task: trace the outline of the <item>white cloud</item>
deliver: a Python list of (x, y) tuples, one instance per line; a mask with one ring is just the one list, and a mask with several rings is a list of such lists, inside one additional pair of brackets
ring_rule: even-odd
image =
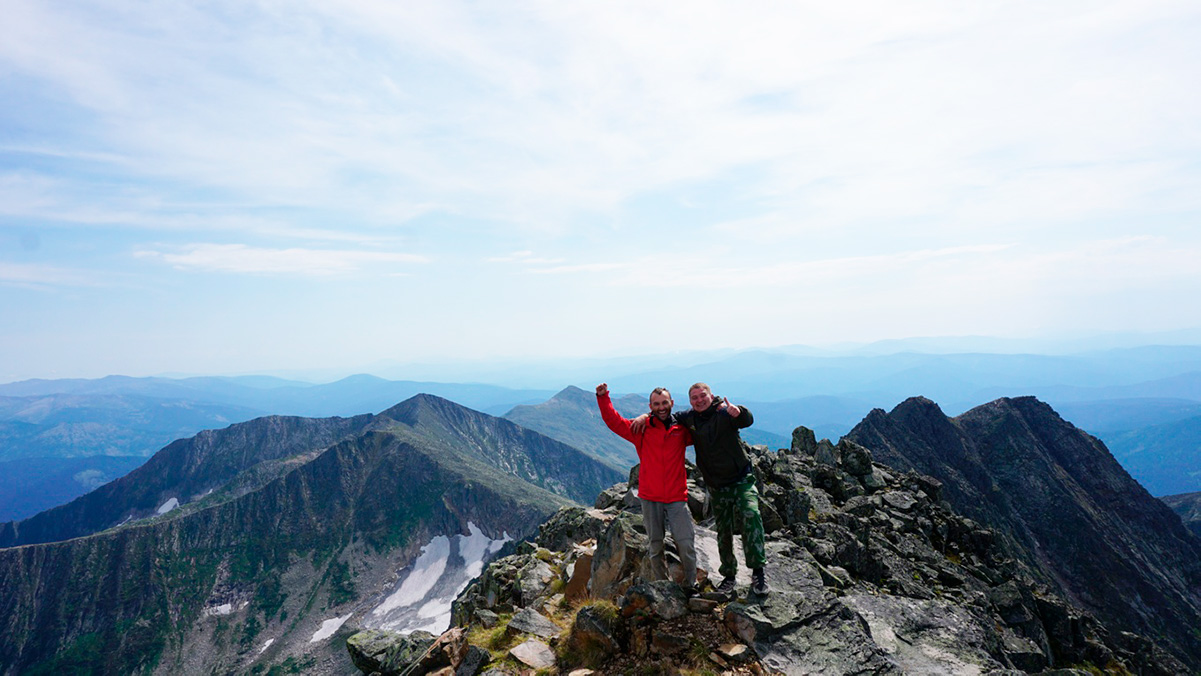
[(257, 248), (239, 244), (195, 244), (179, 252), (140, 250), (134, 253), (136, 257), (162, 261), (179, 269), (213, 272), (316, 275), (321, 276), (354, 272), (369, 267), (396, 264), (408, 265), (429, 262), (425, 257), (410, 254), (387, 252), (303, 249), (299, 248), (279, 249)]

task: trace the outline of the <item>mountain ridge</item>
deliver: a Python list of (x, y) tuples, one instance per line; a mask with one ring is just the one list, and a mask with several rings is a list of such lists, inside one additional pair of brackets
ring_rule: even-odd
[[(204, 439), (248, 438), (282, 424), (279, 418), (214, 433), (164, 449), (164, 460), (133, 479), (145, 480), (151, 470), (175, 471), (176, 488), (195, 485), (201, 475), (186, 472), (209, 462), (245, 467), (214, 493), (148, 519), (69, 539), (0, 549), (0, 631), (10, 638), (0, 645), (0, 673), (56, 673), (97, 668), (106, 673), (208, 673), (211, 668), (240, 671), (255, 663), (299, 660), (322, 672), (336, 671), (346, 654), (321, 637), (322, 618), (369, 610), (433, 537), (480, 531), (494, 539), (525, 533), (574, 495), (589, 493), (622, 477), (572, 448), (512, 424), (434, 397), (419, 396), (377, 415), (329, 423), (294, 423), (295, 428), (325, 429), (306, 445), (297, 431), (291, 445), (277, 444), (277, 466), (265, 476), (245, 476), (264, 463), (245, 456), (254, 443), (235, 446), (228, 453), (205, 454)], [(352, 432), (325, 444), (344, 428)], [(272, 641), (254, 649), (268, 635)]]
[(1050, 406), (1032, 397), (996, 400), (951, 419), (933, 401), (911, 397), (888, 413), (876, 409), (846, 437), (875, 451), (878, 460), (901, 469), (926, 473), (944, 482), (943, 496), (960, 512), (994, 528), (1035, 575), (1108, 623), (1147, 635), (1160, 635), (1191, 664), (1201, 664), (1201, 645), (1186, 627), (1201, 626), (1201, 541), (1185, 530), (1179, 518), (1129, 476), (1100, 441), (1060, 418)]

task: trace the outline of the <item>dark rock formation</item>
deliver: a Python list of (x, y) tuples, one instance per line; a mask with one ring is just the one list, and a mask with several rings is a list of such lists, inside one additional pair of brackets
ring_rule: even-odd
[(950, 419), (929, 399), (908, 399), (888, 413), (875, 409), (846, 438), (872, 449), (876, 459), (896, 468), (932, 475), (943, 483), (942, 495), (956, 510), (989, 527), (1029, 574), (1115, 630), (1154, 636), (1194, 669), (1201, 669), (1201, 643), (1194, 628), (1201, 626), (1201, 541), (1186, 531), (1177, 516), (1130, 478), (1099, 441), (1064, 421), (1047, 405), (1031, 397), (998, 400)]

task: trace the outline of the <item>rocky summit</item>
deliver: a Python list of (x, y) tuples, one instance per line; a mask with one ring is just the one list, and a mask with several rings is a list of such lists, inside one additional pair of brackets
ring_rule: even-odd
[[(1142, 635), (1109, 625), (1044, 580), (1025, 561), (1008, 534), (956, 510), (947, 498), (947, 482), (930, 474), (879, 463), (880, 449), (845, 439), (834, 445), (802, 427), (795, 430), (791, 447), (774, 451), (759, 446), (751, 449), (767, 536), (769, 595), (754, 595), (744, 580), (729, 597), (715, 591), (707, 575), (717, 564), (705, 552), (711, 543), (710, 512), (701, 480), (689, 467), (690, 508), (698, 523), (701, 594), (690, 597), (673, 581), (647, 581), (646, 537), (633, 492), (638, 475), (601, 493), (592, 508), (565, 507), (540, 526), (537, 536), (486, 567), (453, 603), (454, 627), (440, 637), (368, 632), (352, 636), (346, 646), (355, 664), (366, 674), (525, 674), (531, 672), (573, 674), (781, 673), (786, 674), (1184, 674), (1198, 671), (1189, 651), (1177, 651), (1159, 635)], [(929, 439), (956, 438), (953, 426), (920, 430), (935, 435)], [(676, 580), (683, 579), (677, 558), (668, 565)]]

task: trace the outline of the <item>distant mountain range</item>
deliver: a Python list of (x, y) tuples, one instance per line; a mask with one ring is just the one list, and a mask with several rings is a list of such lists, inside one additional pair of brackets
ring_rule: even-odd
[(247, 673), (252, 665), (272, 665), (289, 672), (346, 673), (346, 652), (335, 637), (340, 624), (356, 612), (395, 626), (409, 618), (449, 616), (449, 600), (458, 590), (434, 583), (455, 569), (463, 584), (477, 573), (485, 552), (495, 552), (502, 542), (527, 535), (543, 518), (570, 501), (587, 501), (624, 476), (570, 447), (513, 424), (429, 395), (418, 395), (377, 415), (319, 419), (270, 416), (174, 442), (128, 475), (66, 505), (0, 529), (0, 617), (0, 673)]
[[(874, 408), (887, 409), (916, 394), (940, 401), (952, 415), (998, 397), (1038, 396), (1075, 424), (1105, 441), (1128, 470), (1155, 495), (1201, 491), (1201, 459), (1190, 419), (1201, 415), (1201, 346), (1141, 346), (1056, 355), (945, 351), (956, 347), (1013, 348), (1010, 344), (975, 339), (968, 341), (904, 341), (835, 352), (800, 347), (592, 360), (555, 371), (557, 380), (526, 378), (512, 382), (554, 384), (553, 389), (516, 389), (499, 385), (384, 379), (364, 374), (321, 385), (264, 376), (170, 378), (107, 377), (95, 380), (32, 380), (0, 385), (0, 461), (24, 457), (72, 457), (96, 455), (148, 456), (176, 439), (265, 415), (346, 416), (380, 410), (420, 392), (434, 394), (487, 413), (523, 417), (524, 406), (538, 407), (573, 378), (585, 393), (602, 379), (616, 392), (628, 392), (641, 399), (652, 387), (665, 384), (678, 391), (697, 380), (709, 382), (716, 392), (753, 409), (757, 423), (743, 434), (747, 441), (775, 448), (787, 445), (792, 429), (800, 423), (835, 441)], [(619, 440), (575, 435), (568, 429), (555, 430), (553, 415), (540, 422), (527, 418), (523, 423), (580, 447), (614, 467), (628, 460)], [(47, 504), (5, 492), (0, 482), (0, 504), (12, 504), (12, 515), (33, 513)], [(497, 378), (499, 373), (480, 363), (474, 367), (479, 378)], [(7, 467), (15, 474), (35, 472), (17, 463)], [(28, 479), (15, 476), (12, 483), (28, 484)]]

